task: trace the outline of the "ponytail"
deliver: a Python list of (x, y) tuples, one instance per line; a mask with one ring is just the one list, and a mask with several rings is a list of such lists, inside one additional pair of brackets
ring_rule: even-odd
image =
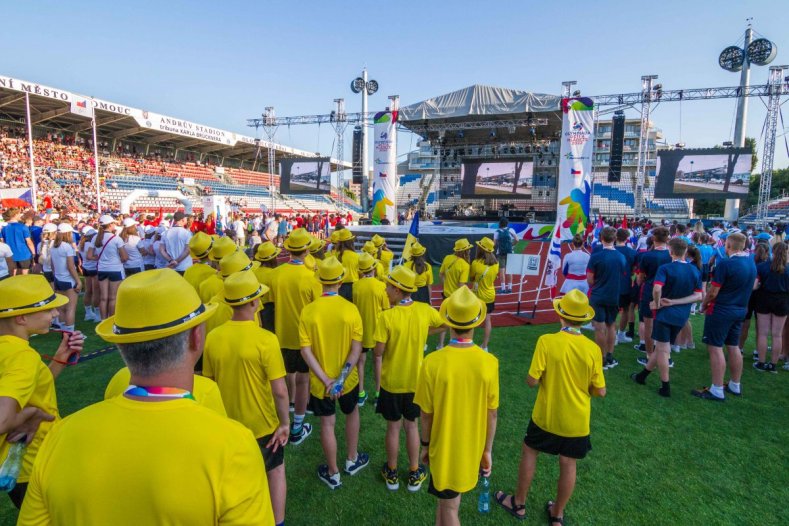
[(780, 242), (773, 246), (773, 259), (771, 265), (771, 271), (776, 273), (783, 274), (786, 270), (789, 246), (784, 242)]

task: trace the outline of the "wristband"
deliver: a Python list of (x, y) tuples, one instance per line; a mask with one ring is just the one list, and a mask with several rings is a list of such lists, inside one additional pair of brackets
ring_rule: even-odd
[(422, 440), (420, 437), (420, 443), (422, 447), (428, 447), (430, 443), (428, 439), (428, 441)]

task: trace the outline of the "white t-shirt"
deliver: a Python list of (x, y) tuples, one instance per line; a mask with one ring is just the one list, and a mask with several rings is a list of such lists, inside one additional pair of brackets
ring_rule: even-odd
[(146, 254), (142, 256), (143, 264), (146, 265), (155, 265), (156, 259), (155, 254), (149, 254), (148, 252), (153, 250), (153, 241), (150, 237), (145, 239), (141, 239), (138, 245), (138, 250), (142, 248), (146, 250)]
[(0, 241), (0, 278), (4, 277), (9, 275), (9, 270), (7, 264), (6, 258), (12, 258), (13, 254), (10, 246)]
[(51, 255), (51, 264), (54, 274), (55, 280), (70, 283), (74, 286), (76, 285), (68, 269), (67, 259), (72, 257), (72, 261), (76, 254), (76, 252), (70, 243), (61, 243), (57, 248), (53, 245), (50, 249)]
[(97, 270), (100, 272), (122, 272), (124, 267), (120, 257), (119, 250), (124, 246), (124, 242), (119, 236), (105, 232), (102, 247), (96, 247), (97, 235), (93, 243), (95, 256), (100, 256), (97, 263)]
[(127, 240), (125, 247), (129, 259), (124, 264), (125, 269), (135, 269), (144, 270), (143, 258), (137, 246), (141, 243), (140, 237), (135, 235), (130, 235)]
[(246, 227), (245, 223), (241, 220), (237, 220), (233, 223), (233, 227), (235, 231), (237, 238), (244, 238), (246, 234)]
[(88, 259), (88, 251), (93, 242), (86, 241), (83, 245), (83, 249), (79, 251), (79, 254), (82, 262), (82, 266), (83, 270), (90, 271), (97, 271), (97, 261), (95, 260)]
[(586, 280), (586, 274), (588, 262), (590, 258), (589, 254), (582, 250), (574, 250), (565, 256), (562, 265), (562, 272), (566, 275), (579, 276), (571, 278), (567, 277), (562, 286), (560, 292), (565, 294), (576, 288), (584, 293), (588, 293), (588, 284)]
[[(192, 236), (191, 232), (182, 227), (173, 227), (164, 234), (162, 240), (167, 252), (173, 259), (177, 259), (187, 247)], [(191, 257), (187, 255), (174, 269), (183, 272), (192, 265)], [(168, 262), (164, 262), (166, 267)]]
[(154, 264), (156, 269), (166, 268), (168, 265), (168, 261), (164, 259), (161, 253), (160, 249), (163, 244), (163, 239), (153, 241), (152, 247), (154, 252), (155, 263)]
[(42, 266), (43, 272), (52, 272), (51, 263), (50, 264), (52, 241), (50, 240), (46, 241), (40, 241), (36, 249), (36, 253), (39, 254), (39, 262)]

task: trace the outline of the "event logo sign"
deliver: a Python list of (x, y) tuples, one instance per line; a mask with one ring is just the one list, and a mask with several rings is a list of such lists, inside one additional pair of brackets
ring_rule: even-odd
[(376, 113), (374, 117), (374, 162), (372, 218), (374, 224), (380, 224), (385, 217), (391, 224), (395, 224), (396, 216), (396, 198), (395, 194), (398, 178), (389, 176), (396, 173), (396, 126), (398, 111), (387, 111)]

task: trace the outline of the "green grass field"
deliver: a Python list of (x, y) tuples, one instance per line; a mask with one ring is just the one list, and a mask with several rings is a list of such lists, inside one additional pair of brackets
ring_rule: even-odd
[[(579, 464), (578, 485), (566, 512), (567, 524), (590, 525), (616, 524), (635, 525), (714, 525), (789, 524), (786, 496), (789, 474), (786, 452), (789, 445), (789, 406), (786, 402), (789, 373), (782, 370), (776, 375), (754, 372), (749, 355), (754, 343), (747, 345), (742, 397), (719, 404), (696, 399), (689, 394), (689, 389), (710, 383), (707, 354), (700, 344), (702, 316), (692, 317), (698, 348), (673, 356), (677, 364), (672, 371), (673, 398), (664, 399), (657, 396), (658, 379), (653, 374), (645, 388), (632, 383), (629, 373), (639, 370), (631, 344), (616, 348), (620, 366), (606, 373), (608, 397), (592, 401), (592, 452)], [(323, 462), (317, 428), (305, 444), (287, 449), (286, 462), (289, 488), (288, 525), (432, 525), (436, 501), (423, 490), (413, 495), (403, 487), (397, 492), (388, 492), (378, 472), (384, 460), (384, 421), (369, 404), (362, 408), (361, 449), (371, 454), (371, 465), (355, 477), (343, 476), (343, 487), (333, 493), (315, 477), (316, 466)], [(493, 458), (492, 489), (514, 490), (522, 441), (536, 394), (523, 383), (537, 337), (557, 327), (551, 325), (494, 329), (490, 350), (500, 359), (501, 402)], [(61, 413), (67, 415), (101, 399), (106, 382), (123, 363), (115, 352), (67, 369), (56, 382)], [(554, 496), (558, 466), (556, 458), (542, 456), (528, 502), (526, 525), (545, 524), (543, 503)], [(487, 517), (477, 514), (475, 492), (464, 496), (460, 516), (464, 524), (487, 525), (516, 523), (496, 505)], [(16, 512), (5, 497), (0, 500), (0, 526), (15, 524)], [(54, 335), (34, 337), (31, 344), (41, 352), (51, 352), (56, 344)], [(89, 334), (88, 350), (103, 347), (103, 343), (83, 325), (82, 330)], [(338, 437), (342, 437), (342, 418), (338, 418)], [(401, 473), (408, 462), (401, 455)], [(340, 439), (340, 455), (345, 452)]]

